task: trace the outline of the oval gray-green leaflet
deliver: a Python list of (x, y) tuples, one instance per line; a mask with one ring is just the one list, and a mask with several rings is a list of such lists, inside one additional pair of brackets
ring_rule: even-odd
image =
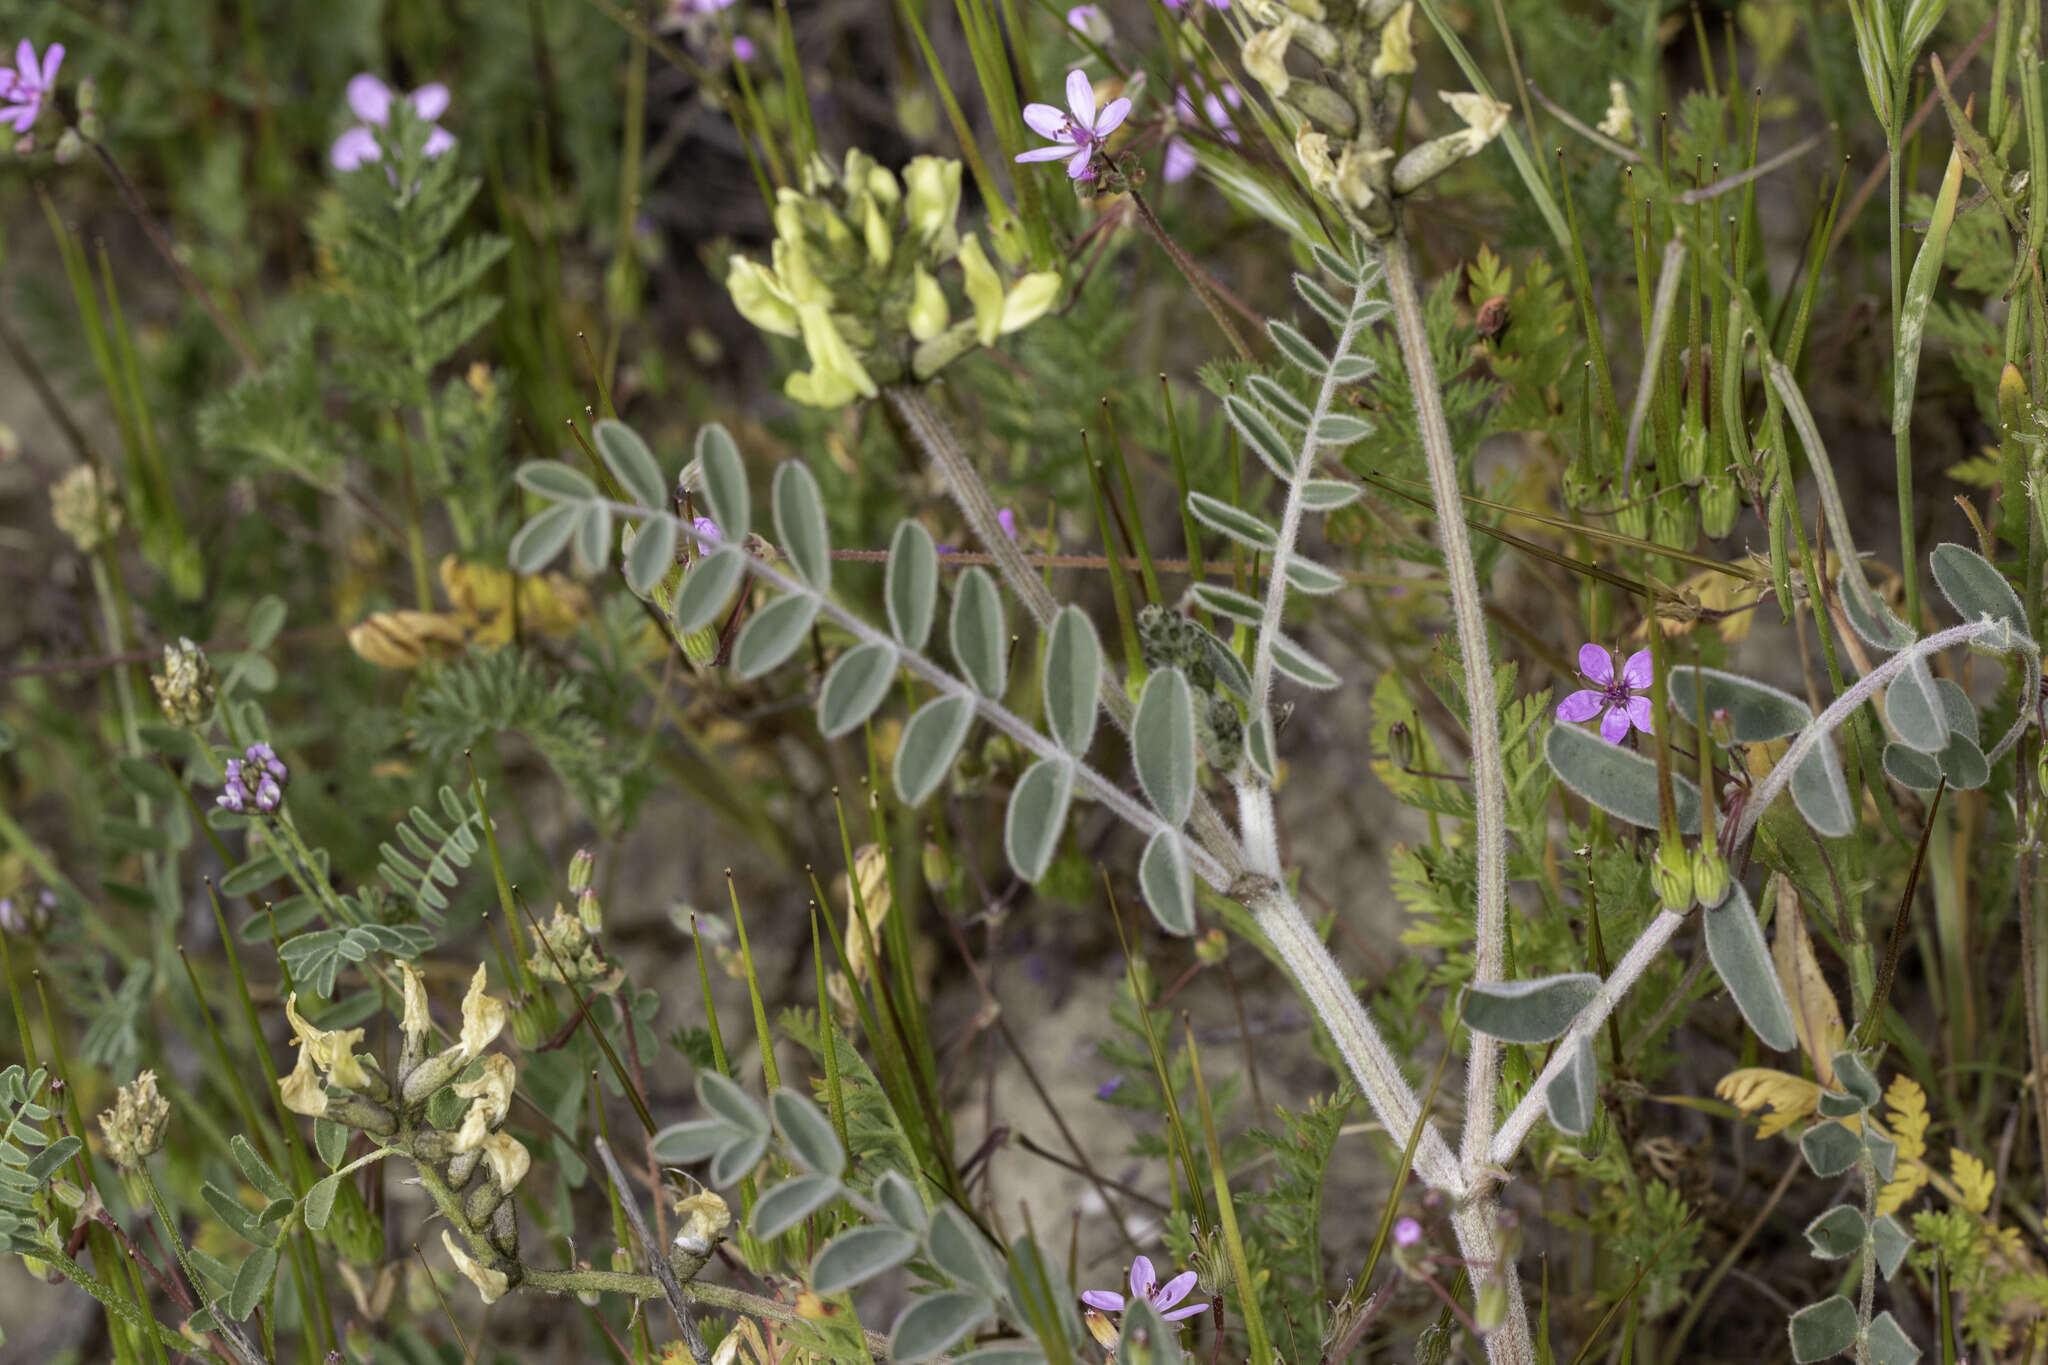
[(1943, 543), (1931, 551), (1930, 562), (1938, 586), (1957, 613), (1966, 621), (1974, 621), (1986, 616), (2007, 622), (2018, 639), (2030, 639), (2025, 613), (2019, 598), (2004, 575), (1979, 554), (1959, 544)]
[(258, 600), (250, 612), (247, 627), (246, 649), (250, 651), (263, 651), (269, 648), (286, 622), (288, 609), (284, 601), (276, 595), (267, 595)]
[(1255, 769), (1270, 783), (1276, 780), (1275, 736), (1270, 709), (1264, 709), (1246, 726), (1246, 754)]
[(1066, 752), (1078, 758), (1086, 753), (1096, 727), (1100, 688), (1101, 654), (1099, 639), (1088, 615), (1070, 604), (1059, 611), (1048, 635), (1042, 673), (1045, 718), (1049, 732)]
[(1917, 1365), (1922, 1353), (1898, 1323), (1890, 1310), (1878, 1314), (1871, 1322), (1867, 1336), (1871, 1365)]
[(1177, 828), (1185, 821), (1192, 806), (1196, 785), (1196, 744), (1190, 687), (1177, 667), (1153, 672), (1142, 692), (1132, 724), (1130, 741), (1139, 780), (1147, 798), (1168, 824)]
[(836, 1180), (845, 1171), (846, 1157), (835, 1130), (826, 1115), (806, 1097), (788, 1088), (779, 1088), (770, 1095), (770, 1111), (776, 1127), (804, 1167), (811, 1173)]
[(1571, 1060), (1549, 1082), (1545, 1090), (1546, 1108), (1553, 1125), (1569, 1136), (1583, 1136), (1591, 1129), (1596, 1111), (1598, 1091), (1598, 1071), (1590, 1036), (1581, 1036), (1574, 1047)]
[(958, 580), (950, 617), (950, 644), (964, 677), (985, 697), (1000, 697), (1005, 689), (1008, 645), (1006, 622), (999, 593), (989, 575), (978, 566), (967, 569)]
[(245, 1321), (261, 1302), (270, 1285), (278, 1264), (278, 1252), (274, 1247), (258, 1246), (238, 1269), (228, 1296), (227, 1317), (236, 1322)]
[(1668, 695), (1672, 708), (1690, 724), (1697, 725), (1696, 686), (1707, 716), (1726, 711), (1733, 740), (1742, 743), (1760, 743), (1797, 733), (1814, 719), (1807, 703), (1777, 688), (1722, 670), (1679, 665), (1667, 670)]
[(699, 1072), (694, 1088), (700, 1103), (712, 1114), (720, 1118), (737, 1130), (751, 1135), (768, 1136), (771, 1122), (758, 1103), (738, 1084), (722, 1074), (707, 1069)]
[[(1552, 727), (1545, 741), (1545, 757), (1561, 782), (1589, 803), (1628, 823), (1643, 828), (1659, 828), (1659, 802), (1655, 761), (1617, 744), (1612, 744), (1579, 727), (1560, 724)], [(1697, 786), (1678, 772), (1672, 772), (1673, 799), (1682, 833), (1698, 834), (1700, 806)]]
[(1789, 1051), (1799, 1046), (1793, 1018), (1770, 953), (1746, 892), (1738, 881), (1720, 907), (1702, 912), (1709, 957), (1754, 1034), (1776, 1051)]
[(521, 488), (556, 502), (587, 502), (598, 497), (596, 486), (579, 471), (559, 461), (542, 460), (527, 462), (521, 465), (515, 477)]
[(913, 807), (921, 804), (944, 780), (974, 719), (974, 704), (969, 697), (948, 694), (925, 703), (905, 725), (893, 764), (893, 781), (902, 800)]
[(508, 560), (515, 571), (523, 575), (532, 575), (540, 572), (560, 554), (577, 528), (581, 506), (573, 503), (557, 503), (544, 509), (528, 521), (514, 536), (508, 548)]
[(1196, 604), (1220, 616), (1255, 625), (1263, 619), (1263, 606), (1258, 600), (1248, 595), (1216, 584), (1196, 584), (1191, 595)]
[(920, 1234), (926, 1225), (926, 1214), (924, 1206), (916, 1190), (905, 1177), (896, 1172), (885, 1172), (875, 1183), (874, 1194), (883, 1211), (897, 1226)]
[(1914, 657), (1886, 688), (1885, 713), (1900, 742), (1926, 753), (1940, 753), (1949, 743), (1949, 731), (1944, 704), (1924, 657)]
[(1862, 1212), (1851, 1205), (1839, 1205), (1824, 1212), (1807, 1225), (1804, 1234), (1812, 1248), (1812, 1253), (1817, 1259), (1826, 1260), (1842, 1259), (1861, 1250), (1865, 1236), (1866, 1226)]
[(1324, 595), (1337, 592), (1346, 582), (1340, 574), (1322, 565), (1299, 556), (1289, 558), (1286, 570), (1287, 582), (1292, 590), (1313, 595)]
[(593, 574), (608, 566), (613, 546), (613, 517), (609, 507), (601, 502), (591, 502), (584, 505), (579, 514), (571, 543), (573, 558), (583, 572)]
[(766, 1153), (769, 1142), (769, 1136), (765, 1129), (757, 1133), (741, 1133), (715, 1153), (708, 1174), (710, 1183), (715, 1186), (728, 1186), (738, 1182), (752, 1171)]
[(1904, 786), (1916, 791), (1931, 792), (1940, 785), (1943, 770), (1937, 759), (1901, 744), (1894, 742), (1887, 744), (1883, 752), (1883, 767), (1888, 777)]
[(1271, 553), (1278, 545), (1278, 531), (1258, 517), (1201, 492), (1191, 492), (1188, 496), (1188, 508), (1197, 520), (1222, 534), (1251, 548)]
[(733, 546), (724, 546), (695, 561), (685, 574), (677, 596), (673, 614), (679, 630), (687, 634), (711, 624), (730, 601), (746, 570), (745, 552)]
[(1319, 443), (1329, 446), (1347, 446), (1370, 436), (1376, 428), (1369, 420), (1351, 414), (1332, 412), (1325, 415), (1317, 425), (1316, 437)]
[(1961, 686), (1948, 678), (1936, 678), (1935, 683), (1936, 691), (1941, 700), (1945, 718), (1952, 734), (1960, 733), (1975, 743), (1980, 738), (1976, 710)]
[(893, 1360), (903, 1362), (923, 1361), (941, 1353), (972, 1330), (989, 1315), (992, 1307), (987, 1297), (975, 1291), (946, 1290), (917, 1299), (898, 1316), (891, 1330), (887, 1352)]
[(885, 700), (895, 676), (897, 653), (893, 644), (871, 641), (848, 650), (833, 664), (821, 688), (817, 708), (820, 729), (826, 738), (836, 738), (860, 727)]
[(1295, 475), (1296, 449), (1281, 434), (1270, 418), (1245, 398), (1233, 394), (1225, 398), (1226, 411), (1246, 444), (1257, 454), (1278, 479), (1290, 483)]
[(651, 1151), (656, 1160), (671, 1165), (691, 1165), (709, 1158), (735, 1138), (745, 1134), (722, 1119), (713, 1117), (676, 1123), (658, 1130), (651, 1140)]
[(308, 1229), (316, 1232), (324, 1230), (331, 1218), (335, 1201), (339, 1193), (341, 1180), (345, 1178), (344, 1172), (336, 1172), (323, 1178), (310, 1187), (303, 1201), (302, 1220)]
[(1854, 1346), (1860, 1329), (1856, 1307), (1847, 1297), (1838, 1294), (1798, 1311), (1789, 1319), (1789, 1337), (1794, 1361), (1799, 1365), (1809, 1365), (1841, 1355)]
[(848, 1290), (907, 1261), (917, 1250), (917, 1238), (900, 1228), (876, 1225), (855, 1227), (836, 1237), (821, 1250), (812, 1265), (810, 1286), (814, 1292), (828, 1295)]
[(1966, 735), (1956, 732), (1939, 756), (1940, 765), (1951, 789), (1972, 790), (1983, 787), (1989, 780), (1989, 769), (1987, 760), (1981, 749)]
[(1591, 973), (1573, 973), (1526, 980), (1471, 984), (1465, 992), (1462, 1021), (1474, 1031), (1508, 1043), (1537, 1044), (1561, 1037), (1599, 988), (1600, 979)]
[(1328, 360), (1315, 345), (1300, 332), (1288, 324), (1277, 320), (1268, 320), (1267, 331), (1275, 344), (1296, 366), (1316, 378), (1322, 377), (1329, 368)]
[(733, 665), (738, 677), (749, 680), (761, 677), (780, 665), (801, 646), (815, 619), (819, 605), (817, 599), (802, 594), (793, 594), (775, 600), (754, 613), (742, 628), (734, 646)]
[(1915, 642), (1918, 636), (1897, 617), (1869, 585), (1858, 566), (1851, 565), (1838, 576), (1837, 588), (1844, 615), (1857, 635), (1870, 645), (1891, 653), (1903, 649)]
[(1140, 881), (1144, 899), (1162, 928), (1178, 936), (1190, 935), (1195, 929), (1195, 907), (1191, 876), (1178, 833), (1160, 829), (1148, 841), (1140, 862)]
[(1308, 511), (1327, 512), (1350, 504), (1362, 497), (1362, 490), (1358, 485), (1338, 480), (1324, 479), (1310, 479), (1300, 485), (1301, 502)]
[(1796, 808), (1814, 831), (1824, 836), (1838, 838), (1848, 836), (1855, 829), (1855, 816), (1845, 778), (1832, 742), (1824, 739), (1814, 747), (1793, 772), (1790, 791)]
[(1039, 759), (1022, 775), (1011, 795), (1005, 821), (1005, 851), (1013, 870), (1026, 882), (1037, 882), (1045, 873), (1063, 835), (1071, 791), (1073, 775), (1071, 760), (1063, 756)]
[(771, 489), (772, 512), (779, 539), (799, 577), (814, 591), (822, 594), (830, 588), (831, 570), (828, 527), (817, 484), (809, 469), (799, 461), (787, 461), (777, 469)]
[(960, 1284), (979, 1289), (991, 1295), (1000, 1295), (1004, 1289), (1002, 1272), (992, 1262), (979, 1233), (962, 1213), (951, 1204), (942, 1204), (933, 1211), (928, 1242), (932, 1264)]
[(604, 463), (629, 497), (641, 507), (656, 512), (665, 510), (668, 500), (667, 483), (658, 463), (640, 436), (623, 422), (610, 418), (598, 421), (594, 429), (594, 442)]
[(626, 581), (634, 593), (644, 596), (659, 582), (674, 564), (678, 534), (675, 524), (664, 516), (657, 516), (643, 521), (635, 528), (624, 566)]
[(751, 497), (744, 464), (730, 435), (722, 425), (711, 423), (699, 430), (694, 452), (702, 478), (706, 502), (724, 540), (735, 545), (743, 543), (751, 529)]
[(801, 1175), (790, 1178), (762, 1193), (755, 1204), (748, 1227), (754, 1236), (765, 1241), (773, 1238), (802, 1222), (813, 1213), (839, 1199), (844, 1191), (836, 1180), (822, 1175)]
[(1274, 631), (1272, 639), (1272, 658), (1274, 667), (1285, 676), (1311, 689), (1325, 691), (1332, 690), (1341, 685), (1342, 679), (1337, 673), (1284, 634)]
[(936, 601), (938, 569), (935, 545), (929, 533), (919, 524), (908, 520), (899, 523), (893, 538), (885, 572), (885, 601), (892, 633), (905, 648), (921, 651), (929, 635)]
[(1870, 1229), (1879, 1269), (1883, 1278), (1887, 1280), (1892, 1278), (1915, 1241), (1891, 1215), (1884, 1215), (1876, 1219)]

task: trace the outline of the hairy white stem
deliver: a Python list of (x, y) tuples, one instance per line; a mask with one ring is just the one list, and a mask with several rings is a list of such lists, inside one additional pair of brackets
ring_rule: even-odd
[[(953, 433), (920, 389), (893, 385), (883, 391), (884, 399), (914, 444), (935, 467), (978, 540), (995, 561), (1000, 577), (1042, 629), (1049, 628), (1060, 607), (1000, 521), (997, 507)], [(1197, 840), (1232, 877), (1244, 870), (1244, 858), (1229, 828), (1205, 793), (1199, 792), (1189, 820)], [(1135, 707), (1114, 673), (1103, 672), (1100, 701), (1118, 730), (1127, 734)]]
[[(1078, 788), (1144, 835), (1167, 831), (1182, 839), (1191, 870), (1218, 891), (1227, 890), (1234, 874), (1202, 844), (1187, 839), (1157, 814), (1085, 762), (1066, 754), (1055, 742), (996, 700), (982, 695), (919, 652), (903, 648), (891, 636), (872, 627), (855, 614), (753, 554), (743, 554), (745, 571), (788, 595), (807, 597), (816, 602), (819, 612), (863, 644), (880, 644), (894, 651), (900, 664), (939, 692), (968, 699), (980, 716), (1039, 759), (1062, 759), (1070, 764)], [(677, 527), (678, 533), (704, 549), (715, 548), (717, 541), (672, 512), (616, 502), (608, 504), (615, 514), (642, 518), (661, 517)]]
[(1797, 766), (1862, 704), (1875, 696), (1877, 692), (1917, 659), (1991, 635), (2010, 633), (2010, 623), (1986, 618), (1958, 625), (1916, 641), (1860, 678), (1798, 735), (1769, 774), (1749, 795), (1737, 833), (1737, 845), (1749, 835), (1765, 810), (1790, 782)]
[(1577, 1042), (1598, 1030), (1645, 971), (1657, 960), (1685, 919), (1684, 913), (1664, 908), (1618, 963), (1562, 1037), (1552, 1047), (1551, 1058), (1526, 1095), (1500, 1127), (1487, 1154), (1488, 1163), (1499, 1168), (1512, 1162), (1532, 1128), (1545, 1114), (1547, 1085), (1575, 1058)]
[[(1384, 255), (1389, 291), (1429, 471), (1463, 667), (1471, 752), (1470, 776), (1476, 814), (1477, 891), (1474, 984), (1486, 984), (1502, 979), (1506, 898), (1506, 854), (1505, 795), (1492, 666), (1466, 524), (1461, 485), (1429, 347), (1415, 275), (1405, 239), (1397, 234), (1386, 243)], [(1468, 1179), (1474, 1177), (1490, 1144), (1497, 1105), (1498, 1047), (1493, 1039), (1471, 1034), (1462, 1153)]]
[[(1404, 1144), (1419, 1119), (1420, 1102), (1344, 974), (1281, 881), (1254, 875), (1242, 878), (1229, 894), (1246, 905), (1336, 1046), (1391, 1141)], [(1457, 1197), (1466, 1185), (1457, 1161), (1434, 1125), (1425, 1123), (1415, 1154), (1415, 1171), (1429, 1185)]]

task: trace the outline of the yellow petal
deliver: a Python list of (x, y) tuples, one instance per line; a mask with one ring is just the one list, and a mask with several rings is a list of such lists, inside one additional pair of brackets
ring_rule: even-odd
[(507, 1022), (508, 1010), (504, 1002), (484, 993), (487, 977), (485, 964), (480, 963), (462, 1005), (463, 1022), (460, 1043), (464, 1059), (473, 1059), (492, 1043)]
[(912, 337), (919, 342), (927, 340), (945, 330), (950, 321), (949, 308), (942, 289), (935, 278), (920, 265), (915, 270), (913, 277), (913, 294), (907, 320)]
[(480, 1265), (461, 1249), (448, 1230), (444, 1229), (442, 1234), (445, 1246), (457, 1270), (476, 1286), (484, 1303), (491, 1304), (509, 1291), (509, 1281), (503, 1272)]
[(310, 1052), (301, 1045), (293, 1071), (279, 1080), (282, 1103), (287, 1110), (308, 1117), (323, 1117), (329, 1108), (325, 1084), (313, 1062)]
[(796, 314), (783, 289), (767, 269), (746, 256), (734, 255), (729, 264), (726, 284), (735, 306), (741, 315), (761, 331), (794, 338), (798, 333)]
[(1005, 296), (1000, 321), (1000, 331), (1004, 334), (1015, 333), (1047, 313), (1059, 296), (1062, 280), (1058, 273), (1046, 271), (1026, 274), (1013, 284)]
[(1370, 75), (1376, 79), (1413, 73), (1416, 69), (1411, 26), (1413, 4), (1411, 0), (1401, 6), (1382, 28), (1380, 49), (1371, 66)]
[(484, 1139), (482, 1145), (484, 1158), (489, 1167), (493, 1181), (500, 1190), (510, 1192), (516, 1188), (530, 1167), (530, 1156), (525, 1147), (516, 1139), (502, 1132), (494, 1132)]
[(1277, 25), (1256, 34), (1244, 43), (1242, 51), (1243, 64), (1248, 72), (1262, 84), (1275, 99), (1283, 97), (1291, 81), (1285, 66), (1285, 53), (1300, 21), (1290, 15)]
[(974, 312), (978, 338), (983, 345), (993, 345), (1001, 331), (1005, 293), (1000, 278), (982, 248), (977, 236), (970, 234), (961, 241), (958, 256), (965, 278), (965, 291)]

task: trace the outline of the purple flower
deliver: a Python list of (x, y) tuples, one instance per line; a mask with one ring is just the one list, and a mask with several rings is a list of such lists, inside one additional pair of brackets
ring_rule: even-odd
[(722, 539), (718, 526), (710, 517), (697, 516), (693, 518), (692, 527), (698, 537), (698, 546), (701, 551), (716, 547)]
[[(1167, 9), (1177, 13), (1188, 7), (1190, 0), (1163, 0)], [(1208, 0), (1210, 7), (1220, 10), (1226, 10), (1230, 8), (1230, 0)]]
[(258, 742), (247, 747), (243, 758), (227, 760), (224, 766), (224, 787), (217, 799), (218, 805), (233, 812), (245, 814), (251, 805), (259, 812), (267, 814), (276, 810), (281, 803), (283, 787), (288, 780), (288, 770), (268, 743)]
[(1105, 1101), (1109, 1100), (1121, 1089), (1125, 1082), (1125, 1078), (1119, 1075), (1111, 1078), (1098, 1086), (1095, 1092), (1097, 1099)]
[[(1237, 144), (1241, 136), (1234, 127), (1230, 111), (1241, 104), (1241, 96), (1234, 85), (1223, 85), (1219, 91), (1203, 94), (1201, 109), (1211, 127), (1227, 142)], [(1163, 178), (1171, 184), (1188, 178), (1198, 166), (1194, 146), (1184, 137), (1174, 135), (1166, 144), (1163, 166)], [(1183, 124), (1193, 126), (1200, 123), (1190, 92), (1182, 86), (1177, 92), (1175, 104), (1176, 119)]]
[[(387, 85), (371, 73), (359, 73), (348, 82), (347, 101), (360, 123), (344, 132), (331, 147), (331, 161), (339, 170), (350, 171), (381, 158), (381, 150), (373, 128), (388, 125), (394, 94)], [(405, 97), (416, 116), (432, 125), (447, 109), (451, 98), (446, 86), (435, 82), (418, 88)], [(423, 150), (427, 159), (437, 158), (456, 146), (454, 136), (436, 125), (430, 131)]]
[(1610, 743), (1619, 743), (1626, 737), (1631, 726), (1647, 735), (1653, 732), (1653, 710), (1646, 694), (1654, 677), (1651, 652), (1644, 648), (1629, 657), (1617, 678), (1610, 650), (1589, 642), (1579, 650), (1579, 671), (1593, 687), (1573, 692), (1556, 705), (1556, 718), (1562, 722), (1579, 723), (1601, 716), (1600, 735)]
[(1067, 81), (1068, 112), (1064, 113), (1050, 105), (1035, 103), (1026, 106), (1021, 115), (1032, 130), (1055, 144), (1021, 153), (1015, 158), (1019, 163), (1066, 159), (1070, 180), (1093, 179), (1093, 157), (1112, 132), (1126, 119), (1132, 104), (1128, 98), (1117, 98), (1098, 111), (1091, 82), (1083, 70), (1070, 71)]
[(64, 45), (51, 43), (39, 61), (31, 40), (24, 39), (18, 44), (15, 69), (0, 68), (0, 124), (11, 124), (17, 133), (28, 134), (36, 121), (44, 102), (53, 92), (58, 71), (65, 54)]
[(1003, 508), (998, 511), (997, 518), (999, 524), (1011, 540), (1015, 541), (1019, 534), (1013, 509)]
[(1392, 1229), (1393, 1240), (1396, 1247), (1407, 1248), (1415, 1245), (1422, 1239), (1423, 1231), (1419, 1221), (1411, 1217), (1404, 1217), (1397, 1220)]
[[(1153, 1266), (1149, 1259), (1141, 1255), (1134, 1260), (1129, 1271), (1130, 1298), (1147, 1300), (1169, 1322), (1190, 1318), (1207, 1310), (1208, 1303), (1198, 1303), (1176, 1308), (1196, 1286), (1197, 1276), (1194, 1271), (1187, 1271), (1162, 1284), (1157, 1281)], [(1108, 1313), (1122, 1312), (1128, 1302), (1123, 1294), (1107, 1290), (1089, 1290), (1080, 1295), (1082, 1302), (1091, 1308)]]
[(756, 46), (751, 39), (743, 35), (739, 35), (734, 38), (732, 46), (732, 54), (735, 60), (744, 63), (750, 63), (755, 59), (757, 52)]

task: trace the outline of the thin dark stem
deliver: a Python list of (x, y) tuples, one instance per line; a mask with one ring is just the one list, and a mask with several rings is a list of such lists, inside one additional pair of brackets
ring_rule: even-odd
[(1222, 289), (1169, 235), (1139, 191), (1132, 185), (1128, 193), (1141, 225), (1169, 257), (1195, 290), (1219, 328), (1240, 358), (1252, 363), (1254, 355), (1226, 313)]

